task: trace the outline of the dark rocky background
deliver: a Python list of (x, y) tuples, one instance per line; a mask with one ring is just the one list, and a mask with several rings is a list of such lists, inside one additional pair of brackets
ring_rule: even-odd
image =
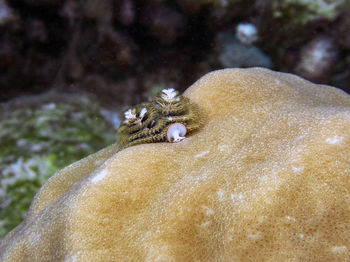
[[(265, 66), (276, 70), (295, 73), (315, 82), (334, 85), (349, 92), (350, 80), (349, 68), (350, 58), (350, 14), (349, 1), (323, 0), (297, 1), (293, 4), (283, 0), (101, 0), (0, 0), (0, 101), (4, 102), (24, 94), (40, 93), (52, 89), (67, 92), (84, 91), (96, 95), (104, 104), (113, 108), (138, 103), (149, 95), (164, 87), (174, 87), (183, 91), (199, 77), (209, 71), (220, 68), (233, 67)], [(237, 39), (236, 28), (240, 23), (250, 23), (257, 28), (258, 39), (249, 45)]]

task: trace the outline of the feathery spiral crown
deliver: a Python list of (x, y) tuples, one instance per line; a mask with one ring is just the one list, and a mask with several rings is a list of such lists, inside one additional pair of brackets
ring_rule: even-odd
[(151, 102), (138, 104), (124, 113), (125, 119), (118, 130), (118, 144), (123, 148), (129, 147), (135, 145), (146, 143), (163, 142), (167, 141), (167, 133), (169, 126), (175, 123), (182, 123), (186, 128), (188, 134), (199, 128), (204, 124), (204, 114), (198, 105), (190, 101), (188, 98), (178, 94), (176, 90), (172, 88), (164, 89), (156, 96), (152, 98)]

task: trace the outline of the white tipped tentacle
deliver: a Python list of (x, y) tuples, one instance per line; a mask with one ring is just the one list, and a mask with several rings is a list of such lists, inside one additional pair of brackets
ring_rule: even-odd
[(187, 130), (185, 126), (181, 123), (173, 123), (168, 127), (167, 134), (167, 138), (168, 142), (179, 142), (186, 138), (185, 137)]
[(178, 93), (174, 88), (169, 88), (167, 89), (163, 89), (162, 91), (161, 98), (167, 102), (177, 101), (179, 100)]
[(136, 119), (136, 111), (133, 107), (132, 109), (130, 109), (125, 112), (124, 113), (125, 118), (124, 123), (129, 123), (131, 121)]

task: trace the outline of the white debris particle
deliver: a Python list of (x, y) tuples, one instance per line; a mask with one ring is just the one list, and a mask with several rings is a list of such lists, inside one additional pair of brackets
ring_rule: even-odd
[(293, 171), (296, 173), (302, 172), (304, 169), (304, 167), (298, 167), (292, 166)]
[(332, 252), (335, 253), (339, 254), (346, 253), (347, 253), (347, 246), (336, 246), (332, 247)]
[(336, 136), (328, 138), (326, 140), (327, 143), (332, 144), (340, 143), (343, 139), (343, 137), (337, 136), (336, 134)]
[(227, 145), (219, 145), (218, 148), (220, 152), (229, 152), (230, 147)]
[(295, 218), (288, 216), (286, 216), (287, 220), (290, 221), (294, 222), (297, 220)]
[(108, 174), (107, 170), (105, 169), (103, 169), (103, 170), (93, 176), (91, 180), (92, 183), (96, 183), (104, 179)]
[(201, 227), (207, 227), (212, 223), (209, 221), (205, 221), (207, 222), (203, 222), (201, 225)]
[(67, 255), (64, 260), (64, 262), (73, 262), (74, 261), (74, 257), (73, 257), (69, 255)]
[(206, 215), (209, 216), (214, 214), (214, 210), (213, 210), (210, 208), (206, 206), (202, 206), (202, 208), (206, 210)]
[(37, 234), (34, 238), (33, 242), (35, 243), (39, 241), (41, 237), (41, 236), (40, 232), (39, 234)]
[(304, 239), (304, 234), (300, 234), (300, 239), (304, 240), (302, 239)]
[(217, 193), (219, 200), (219, 201), (223, 201), (224, 200), (224, 196), (225, 194), (224, 190), (220, 189), (217, 191)]
[(64, 262), (73, 262), (77, 261), (77, 256), (78, 256), (80, 252), (76, 252), (78, 253), (74, 255), (69, 254), (65, 257)]
[(236, 30), (236, 35), (239, 40), (242, 44), (249, 45), (250, 45), (256, 41), (258, 40), (258, 31), (255, 25), (250, 23), (241, 23), (237, 25)]
[(194, 156), (196, 158), (202, 157), (203, 156), (209, 153), (211, 151), (208, 150), (206, 151), (205, 151)]
[(248, 238), (255, 240), (257, 240), (261, 238), (261, 232), (258, 232), (254, 234), (248, 234)]
[(94, 164), (97, 166), (101, 165), (103, 162), (103, 160), (98, 159), (94, 161)]
[(235, 202), (239, 201), (237, 200), (242, 201), (244, 198), (243, 194), (237, 194), (239, 195), (233, 194), (229, 195), (231, 196), (231, 200), (234, 202)]
[(294, 140), (294, 143), (301, 141), (303, 139), (304, 139), (305, 136), (303, 135), (299, 136)]

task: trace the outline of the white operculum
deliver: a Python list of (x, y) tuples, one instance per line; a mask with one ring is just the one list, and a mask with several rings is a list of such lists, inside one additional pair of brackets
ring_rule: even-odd
[(181, 141), (186, 138), (185, 137), (187, 129), (186, 129), (185, 125), (184, 125), (180, 123), (173, 123), (175, 124), (171, 124), (168, 128), (167, 134), (167, 138), (169, 142), (177, 142)]

